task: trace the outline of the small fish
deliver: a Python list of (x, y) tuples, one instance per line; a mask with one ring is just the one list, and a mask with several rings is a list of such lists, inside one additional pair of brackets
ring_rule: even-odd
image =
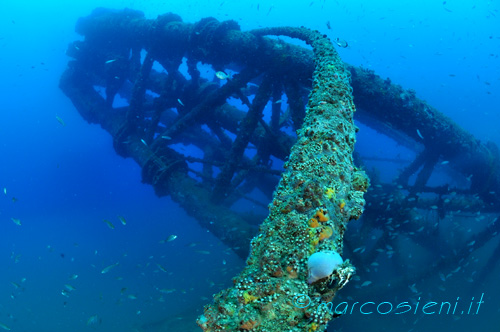
[(71, 292), (72, 291), (76, 290), (77, 289), (73, 286), (68, 284), (65, 284), (64, 286), (67, 290)]
[(327, 21), (326, 24), (327, 27), (330, 31), (331, 27), (330, 21)]
[(131, 294), (126, 297), (132, 300), (136, 300), (137, 298), (138, 297), (132, 294)]
[(161, 138), (167, 140), (171, 140), (171, 137), (163, 135), (162, 134)]
[(5, 186), (3, 189), (4, 194), (7, 195), (7, 189)]
[(116, 60), (118, 59), (111, 59), (113, 60), (109, 60), (104, 63), (107, 64), (117, 61)]
[(86, 323), (88, 327), (89, 326), (96, 324), (98, 321), (98, 316), (96, 315), (94, 315), (90, 317), (89, 318)]
[(11, 254), (11, 258), (14, 259), (14, 262), (17, 263), (20, 261), (21, 254), (14, 255), (16, 254), (13, 251)]
[(9, 331), (12, 329), (6, 325), (2, 323), (0, 323), (0, 328), (4, 329), (5, 330)]
[(337, 37), (334, 41), (339, 47), (346, 48), (348, 47), (348, 45), (347, 41), (344, 40)]
[(167, 271), (165, 267), (164, 267), (160, 264), (156, 264), (159, 269), (163, 272), (167, 273)]
[(66, 296), (64, 297), (69, 297), (69, 291), (65, 289), (61, 290), (61, 295)]
[(147, 142), (143, 139), (141, 139), (141, 142), (146, 146), (148, 146)]
[(118, 216), (118, 218), (122, 224), (123, 225), (125, 226), (127, 224), (125, 218), (122, 216)]
[(229, 74), (224, 73), (226, 72), (221, 71), (217, 71), (215, 74), (216, 77), (221, 80), (227, 80), (231, 78), (231, 75)]
[(112, 269), (119, 265), (119, 262), (116, 263), (111, 265), (110, 265), (101, 270), (101, 274), (105, 274), (109, 272)]
[(158, 291), (161, 293), (165, 294), (169, 294), (175, 292), (176, 289), (169, 289), (163, 288), (165, 289), (159, 289)]
[(267, 17), (269, 15), (274, 6), (272, 5), (269, 9), (266, 15)]
[(418, 293), (418, 291), (416, 287), (416, 284), (411, 284), (413, 285), (409, 286), (410, 290), (414, 293)]
[(366, 281), (362, 283), (361, 287), (364, 287), (369, 285), (373, 282), (370, 281)]
[(425, 139), (424, 138), (420, 132), (419, 129), (416, 129), (416, 131), (418, 135), (421, 139)]
[(164, 241), (163, 239), (163, 243), (174, 241), (177, 237), (177, 235), (172, 235), (168, 236)]
[(445, 161), (441, 162), (441, 165), (445, 165), (449, 163), (449, 161)]
[(15, 218), (11, 218), (11, 219), (16, 225), (20, 226), (22, 225), (20, 219)]
[(210, 251), (202, 250), (196, 250), (195, 252), (202, 254), (208, 255), (209, 253), (210, 255)]
[(60, 117), (56, 115), (55, 117), (58, 122), (63, 126), (65, 126), (65, 122)]
[(115, 227), (109, 220), (105, 219), (103, 219), (103, 222), (107, 224), (107, 225), (110, 229), (114, 229)]
[(74, 280), (78, 278), (78, 275), (76, 274), (72, 274), (69, 278), (69, 280)]
[(181, 100), (179, 99), (177, 99), (178, 103), (182, 106), (185, 106)]

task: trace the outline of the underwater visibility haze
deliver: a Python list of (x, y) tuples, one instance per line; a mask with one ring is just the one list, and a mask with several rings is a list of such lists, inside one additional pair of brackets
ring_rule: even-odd
[[(132, 1), (4, 1), (0, 6), (0, 89), (2, 97), (0, 117), (0, 331), (211, 331), (211, 326), (230, 326), (233, 331), (264, 331), (265, 320), (285, 322), (291, 331), (355, 331), (488, 331), (498, 331), (500, 309), (498, 279), (500, 275), (500, 129), (500, 3), (496, 1), (345, 1), (341, 0), (275, 1), (236, 0)], [(329, 38), (345, 67), (340, 66), (335, 53), (326, 56), (309, 45)], [(306, 112), (331, 113), (330, 105), (348, 120), (328, 123), (328, 118), (304, 118)], [(342, 157), (326, 165), (319, 162), (324, 151)], [(271, 212), (282, 224), (260, 226)], [(349, 122), (352, 98), (356, 109), (353, 127)], [(320, 313), (310, 304), (329, 303)], [(279, 27), (310, 28), (314, 33)], [(288, 178), (283, 167), (299, 172)], [(310, 144), (306, 158), (299, 147)], [(242, 272), (255, 268), (263, 274)], [(295, 227), (295, 217), (305, 222)]]

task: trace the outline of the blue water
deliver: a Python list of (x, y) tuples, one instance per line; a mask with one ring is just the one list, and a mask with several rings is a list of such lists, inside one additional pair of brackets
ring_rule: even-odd
[[(3, 1), (0, 5), (0, 188), (7, 193), (0, 192), (0, 323), (14, 331), (159, 331), (153, 324), (169, 317), (187, 318), (186, 312), (199, 313), (214, 293), (232, 284), (231, 279), (245, 265), (242, 261), (167, 197), (158, 198), (151, 187), (141, 183), (140, 168), (130, 159), (123, 159), (114, 152), (110, 135), (97, 126), (86, 123), (58, 87), (58, 81), (69, 60), (65, 53), (68, 43), (81, 38), (74, 31), (76, 20), (100, 6), (119, 9), (127, 7), (143, 11), (148, 19), (170, 11), (180, 15), (185, 22), (195, 22), (210, 15), (220, 20), (235, 19), (243, 30), (271, 26), (304, 26), (319, 30), (333, 39), (338, 37), (347, 40), (350, 47), (338, 50), (342, 59), (351, 64), (375, 70), (377, 74), (407, 88), (414, 89), (419, 97), (427, 101), (482, 141), (491, 140), (500, 146), (500, 60), (500, 5), (498, 1), (335, 1), (331, 0), (299, 1), (191, 1), (93, 1)], [(477, 321), (465, 326), (482, 326), (484, 331), (500, 322), (491, 317), (498, 313), (498, 301)], [(373, 325), (373, 331), (398, 331), (399, 318), (392, 317)], [(404, 330), (422, 331), (433, 326), (424, 319), (406, 324)], [(378, 142), (379, 138), (360, 135), (359, 150), (367, 149), (368, 139)], [(357, 323), (343, 317), (342, 331), (353, 331)], [(460, 331), (460, 324), (452, 320), (445, 331)], [(173, 233), (178, 236), (173, 242), (159, 243)], [(386, 146), (378, 145), (377, 152), (391, 154)], [(104, 275), (101, 270), (114, 263), (120, 263)], [(128, 223), (124, 227), (117, 216), (124, 216)], [(111, 229), (102, 219), (110, 220), (116, 228)], [(21, 225), (16, 225), (10, 218), (20, 219)], [(56, 119), (56, 115), (66, 123), (63, 127)], [(459, 281), (453, 287), (462, 287)]]

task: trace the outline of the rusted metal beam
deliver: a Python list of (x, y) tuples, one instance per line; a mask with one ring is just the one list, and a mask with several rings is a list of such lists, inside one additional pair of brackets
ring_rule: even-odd
[[(214, 304), (206, 306), (204, 314), (197, 321), (204, 331), (232, 331), (241, 330), (264, 331), (323, 331), (335, 314), (320, 306), (321, 302), (329, 302), (350, 278), (354, 270), (348, 261), (316, 279), (312, 279), (316, 266), (308, 259), (316, 254), (331, 255), (342, 252), (344, 231), (349, 220), (359, 219), (364, 205), (363, 193), (367, 190), (368, 180), (364, 172), (357, 170), (352, 160), (356, 128), (353, 123), (354, 104), (349, 83), (349, 75), (329, 40), (318, 33), (302, 28), (273, 28), (254, 31), (256, 35), (283, 35), (302, 39), (312, 46), (316, 56), (313, 86), (303, 126), (298, 132), (298, 139), (292, 150), (270, 208), (270, 214), (261, 227), (260, 234), (252, 240), (251, 252), (245, 269), (234, 280), (235, 286), (221, 292), (214, 297)], [(297, 296), (307, 297), (310, 302), (306, 308), (294, 302)]]
[(166, 146), (154, 148), (145, 144), (141, 140), (141, 136), (136, 132), (130, 133), (126, 128), (126, 112), (118, 112), (109, 106), (103, 98), (88, 84), (85, 68), (80, 68), (77, 63), (73, 63), (60, 79), (60, 86), (63, 91), (71, 100), (82, 117), (89, 122), (99, 124), (113, 136), (115, 149), (121, 156), (133, 158), (142, 169), (143, 181), (152, 185), (158, 196), (168, 195), (199, 222), (201, 226), (208, 229), (223, 242), (232, 247), (235, 252), (243, 259), (248, 256), (248, 248), (244, 243), (249, 243), (256, 230), (254, 226), (250, 225), (243, 217), (227, 208), (211, 202), (211, 191), (205, 188), (187, 174), (187, 166), (183, 156)]
[[(78, 20), (77, 32), (86, 36), (86, 42), (78, 41), (69, 46), (68, 54), (93, 66), (96, 73), (105, 76), (107, 82), (114, 86), (121, 80), (114, 77), (114, 67), (120, 67), (129, 55), (129, 49), (133, 49), (132, 58), (137, 64), (139, 54), (138, 49), (143, 48), (151, 53), (165, 66), (180, 63), (183, 56), (187, 56), (194, 83), (198, 81), (199, 74), (194, 68), (197, 60), (210, 63), (217, 68), (234, 63), (257, 70), (287, 77), (283, 84), (289, 96), (291, 110), (296, 128), (300, 128), (301, 116), (303, 109), (297, 96), (297, 84), (308, 87), (313, 68), (313, 58), (310, 50), (279, 41), (257, 37), (249, 32), (242, 32), (235, 21), (220, 22), (213, 18), (206, 18), (194, 24), (184, 23), (176, 14), (165, 14), (154, 20), (147, 20), (140, 12), (128, 10), (120, 11), (97, 9), (88, 17)], [(357, 106), (365, 113), (369, 113), (370, 117), (359, 117), (370, 126), (376, 126), (371, 120), (384, 124), (388, 131), (402, 133), (437, 153), (453, 167), (471, 179), (471, 192), (479, 194), (489, 204), (500, 206), (500, 176), (500, 154), (498, 148), (492, 143), (483, 144), (457, 125), (449, 118), (418, 98), (413, 90), (405, 90), (388, 79), (384, 80), (370, 70), (348, 66), (352, 76), (353, 92)], [(110, 55), (117, 60), (111, 64), (104, 66)], [(89, 48), (84, 47), (88, 41), (95, 45)], [(397, 136), (398, 141), (403, 140), (402, 136)], [(166, 44), (170, 47), (159, 47)], [(103, 49), (98, 49), (100, 43)]]

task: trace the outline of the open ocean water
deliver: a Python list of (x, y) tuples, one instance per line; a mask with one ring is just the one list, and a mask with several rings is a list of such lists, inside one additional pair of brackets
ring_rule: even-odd
[[(97, 126), (84, 121), (58, 86), (60, 77), (70, 59), (65, 53), (68, 44), (82, 38), (73, 31), (78, 18), (89, 15), (95, 7), (140, 9), (148, 19), (169, 12), (179, 14), (185, 22), (195, 22), (210, 15), (221, 21), (231, 19), (237, 21), (243, 30), (274, 26), (305, 26), (348, 42), (348, 47), (339, 49), (340, 56), (348, 63), (373, 70), (379, 75), (416, 92), (417, 96), (447, 115), (482, 142), (491, 141), (500, 146), (500, 1), (406, 1), (299, 0), (287, 1), (222, 0), (122, 1), (26, 1), (3, 0), (0, 4), (0, 293), (0, 330), (32, 332), (75, 331), (199, 331), (194, 321), (215, 293), (232, 285), (231, 279), (245, 266), (243, 261), (167, 197), (157, 198), (151, 186), (141, 183), (141, 170), (133, 160), (120, 157), (115, 153), (110, 135)], [(446, 294), (453, 300), (462, 294), (470, 303), (470, 294), (487, 296), (483, 311), (475, 316), (442, 317), (402, 316), (346, 316), (332, 322), (331, 331), (387, 331), (498, 331), (500, 324), (498, 277), (500, 269), (496, 268), (486, 282), (477, 288), (468, 280), (449, 280)], [(362, 125), (356, 149), (362, 154), (391, 157), (398, 153), (397, 146)], [(341, 291), (346, 297), (370, 299), (369, 287), (360, 287), (364, 279)], [(391, 270), (378, 269), (372, 283), (393, 277)], [(381, 179), (394, 177), (398, 170), (395, 166), (381, 171)], [(492, 245), (474, 255), (479, 261), (491, 251)], [(429, 284), (429, 290), (421, 289), (424, 299), (436, 294)], [(377, 301), (403, 301), (393, 294)], [(356, 237), (357, 224), (345, 236)], [(418, 256), (419, 248), (406, 248)]]

